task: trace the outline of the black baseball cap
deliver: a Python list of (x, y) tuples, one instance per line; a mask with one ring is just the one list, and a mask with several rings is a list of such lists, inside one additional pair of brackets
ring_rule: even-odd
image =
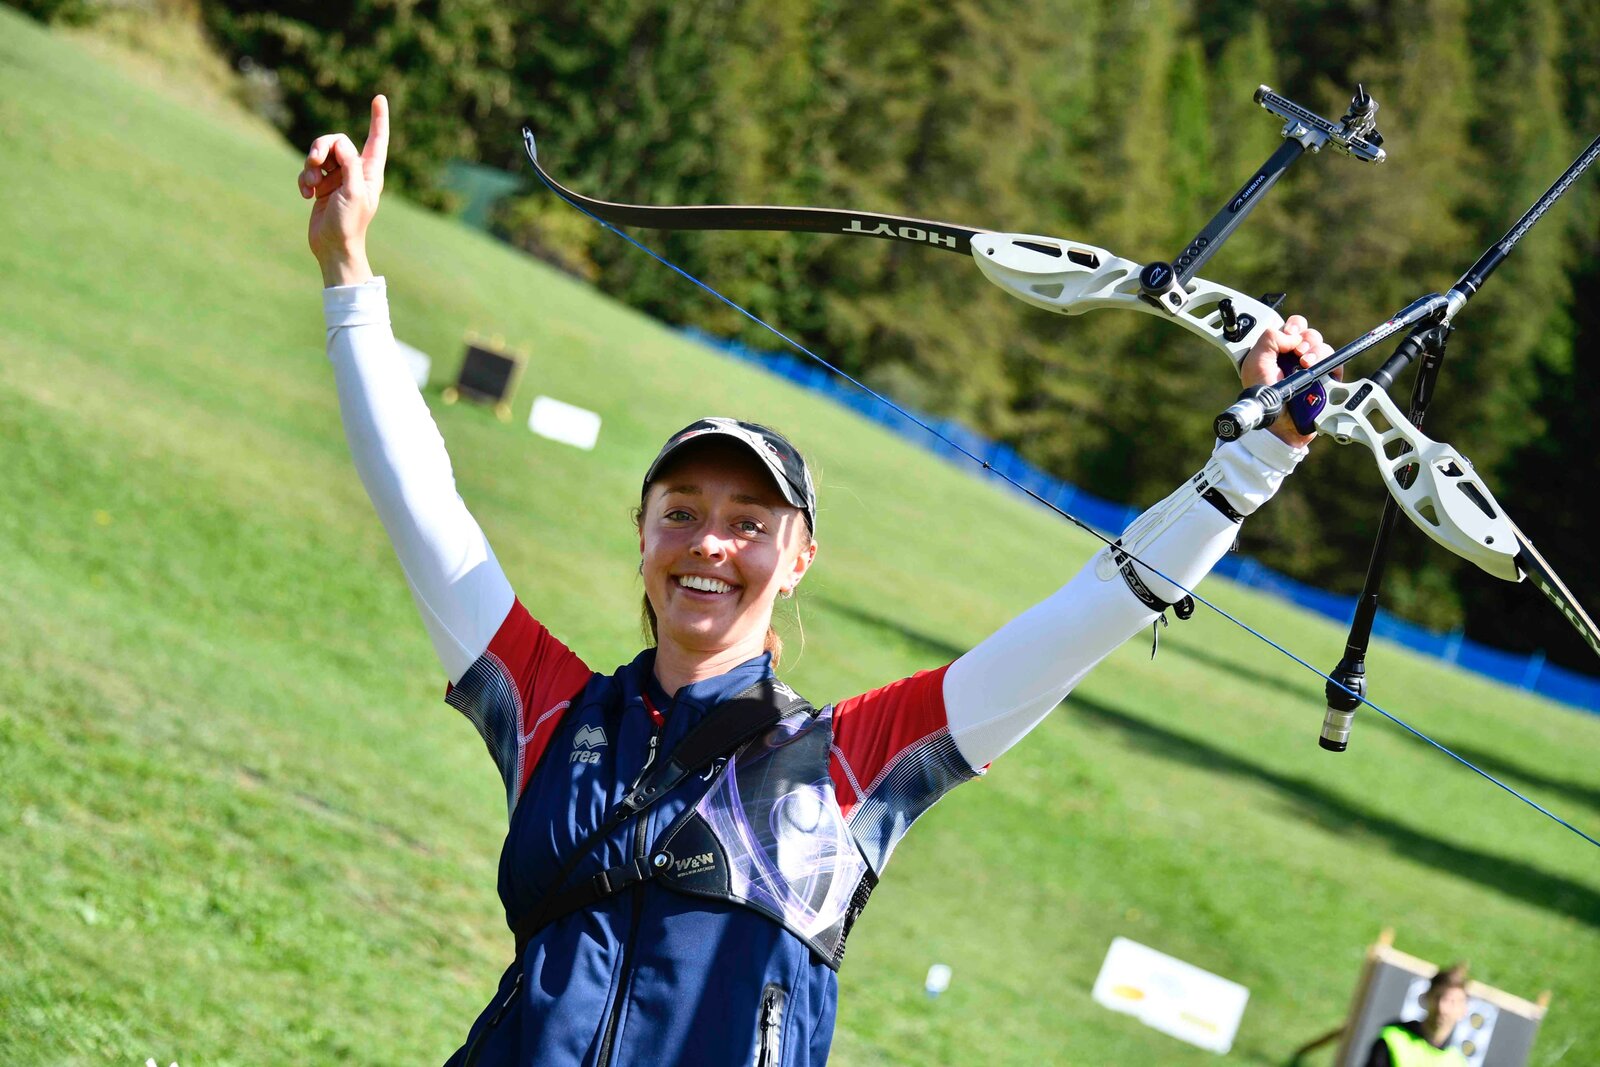
[(798, 450), (778, 432), (762, 425), (721, 417), (709, 417), (698, 420), (674, 434), (668, 439), (645, 474), (644, 485), (646, 490), (670, 459), (689, 443), (710, 438), (733, 441), (742, 444), (763, 463), (787, 502), (802, 511), (813, 535), (815, 531), (816, 495), (810, 470)]

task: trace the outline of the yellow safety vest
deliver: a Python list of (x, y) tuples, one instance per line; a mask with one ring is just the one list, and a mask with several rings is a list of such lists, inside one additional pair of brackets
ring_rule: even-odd
[(1389, 1051), (1392, 1067), (1467, 1067), (1467, 1060), (1458, 1048), (1452, 1047), (1441, 1049), (1434, 1046), (1425, 1039), (1398, 1025), (1390, 1025), (1383, 1028), (1379, 1035)]

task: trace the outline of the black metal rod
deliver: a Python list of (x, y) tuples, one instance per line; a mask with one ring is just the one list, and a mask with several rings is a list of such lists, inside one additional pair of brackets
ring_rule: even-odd
[(1600, 155), (1600, 136), (1597, 136), (1590, 144), (1498, 243), (1485, 252), (1452, 288), (1469, 296), (1476, 292), (1483, 282), (1506, 257), (1515, 245), (1561, 195)]
[(1414, 329), (1379, 370), (1371, 376), (1371, 380), (1381, 389), (1388, 391), (1402, 372), (1423, 350), (1425, 336), (1430, 328), (1420, 327)]
[[(1342, 658), (1330, 674), (1331, 680), (1325, 686), (1327, 709), (1318, 745), (1329, 751), (1345, 751), (1354, 715), (1366, 693), (1365, 661), (1378, 604), (1379, 591), (1389, 561), (1391, 541), (1400, 510), (1394, 496), (1386, 494), (1369, 562)], [(1407, 418), (1420, 430), (1443, 359), (1449, 327), (1431, 327), (1414, 329), (1382, 368), (1389, 381), (1419, 354), (1424, 358), (1415, 379)]]
[(1433, 293), (1417, 300), (1377, 327), (1335, 351), (1330, 357), (1316, 364), (1314, 368), (1301, 368), (1275, 384), (1253, 386), (1241, 393), (1239, 400), (1214, 420), (1215, 434), (1224, 440), (1232, 440), (1255, 428), (1269, 424), (1278, 417), (1290, 400), (1313, 387), (1320, 380), (1361, 353), (1407, 327), (1430, 326), (1442, 319), (1450, 306), (1446, 294)]
[(1179, 285), (1184, 285), (1221, 246), (1290, 166), (1304, 154), (1306, 148), (1297, 140), (1286, 138), (1256, 173), (1244, 183), (1229, 201), (1202, 229), (1173, 262), (1176, 280)]

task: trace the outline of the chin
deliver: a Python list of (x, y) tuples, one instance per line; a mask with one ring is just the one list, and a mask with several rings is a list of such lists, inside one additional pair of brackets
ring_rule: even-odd
[[(711, 620), (702, 620), (682, 625), (661, 628), (661, 635), (686, 649), (710, 653), (720, 652), (732, 648), (749, 639), (750, 635), (743, 628), (724, 625)], [(764, 638), (764, 630), (760, 633)]]

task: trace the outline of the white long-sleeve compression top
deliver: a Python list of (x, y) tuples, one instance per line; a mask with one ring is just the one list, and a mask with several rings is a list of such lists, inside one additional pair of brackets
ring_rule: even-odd
[[(380, 278), (364, 284), (324, 289), (328, 356), (333, 366), (343, 424), (356, 469), (387, 531), (441, 664), (453, 684), (481, 657), (514, 603), (513, 591), (484, 534), (459, 495), (443, 440), (394, 343), (384, 281)], [(949, 730), (962, 755), (974, 767), (984, 767), (1027, 733), (1106, 655), (1155, 619), (1156, 611), (1131, 590), (1109, 548), (1096, 554), (1061, 588), (1011, 621), (955, 661), (944, 676), (943, 693)], [(1174, 602), (1200, 580), (1233, 544), (1239, 521), (1201, 494), (1214, 488), (1238, 518), (1249, 515), (1272, 496), (1305, 454), (1263, 429), (1217, 448), (1201, 472), (1131, 524), (1120, 543), (1171, 582), (1140, 565), (1133, 568), (1155, 599)]]

